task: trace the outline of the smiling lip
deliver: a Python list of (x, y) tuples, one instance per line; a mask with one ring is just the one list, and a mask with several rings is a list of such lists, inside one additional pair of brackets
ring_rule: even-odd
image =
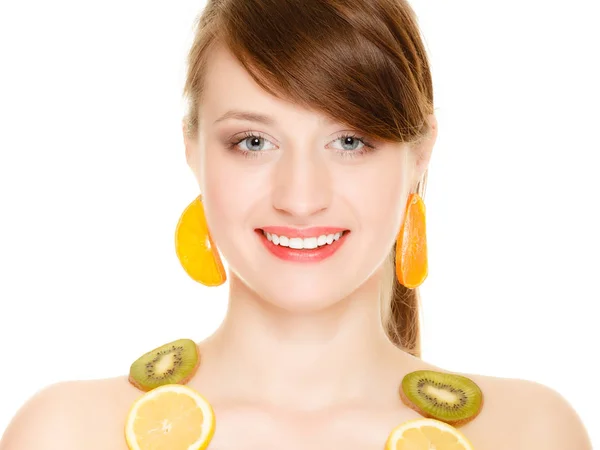
[(270, 226), (258, 229), (278, 236), (282, 235), (291, 238), (303, 238), (316, 237), (323, 235), (334, 234), (340, 232), (347, 231), (347, 229), (336, 227), (315, 227), (302, 229), (279, 226)]
[[(346, 241), (350, 232), (349, 230), (335, 227), (316, 227), (304, 229), (297, 229), (286, 227), (266, 227), (255, 231), (263, 244), (270, 253), (278, 258), (286, 261), (307, 263), (308, 262), (319, 262), (334, 255), (337, 251)], [(281, 235), (291, 238), (317, 237), (321, 235), (338, 233), (345, 231), (337, 241), (312, 249), (294, 249), (274, 244), (273, 242), (268, 240), (263, 231), (280, 236)]]

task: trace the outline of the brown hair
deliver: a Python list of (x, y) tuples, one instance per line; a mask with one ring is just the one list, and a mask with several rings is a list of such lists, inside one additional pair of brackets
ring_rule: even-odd
[[(203, 91), (203, 80), (210, 51), (221, 44), (233, 54), (259, 86), (272, 95), (325, 114), (376, 140), (417, 144), (430, 130), (426, 117), (433, 112), (433, 90), (429, 64), (414, 12), (406, 0), (379, 0), (357, 1), (327, 0), (210, 0), (197, 20), (195, 38), (189, 53), (187, 73), (183, 95), (187, 99), (186, 132), (190, 137), (197, 137), (199, 112)], [(393, 247), (385, 266), (384, 283), (381, 290), (382, 319), (390, 339), (398, 346), (415, 356), (420, 357), (419, 289), (408, 289), (397, 282), (394, 269), (395, 251)], [(427, 176), (427, 172), (415, 190), (423, 196)]]

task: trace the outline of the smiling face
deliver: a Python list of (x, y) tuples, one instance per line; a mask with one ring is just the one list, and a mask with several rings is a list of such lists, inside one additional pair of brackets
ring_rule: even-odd
[(186, 137), (187, 160), (198, 179), (211, 236), (235, 275), (264, 300), (289, 311), (310, 311), (328, 307), (352, 293), (376, 272), (391, 250), (403, 219), (407, 198), (424, 172), (426, 164), (416, 163), (415, 151), (406, 144), (374, 141), (369, 137), (321, 114), (278, 99), (260, 88), (234, 57), (222, 47), (212, 54), (205, 80), (205, 91), (199, 113), (199, 134), (193, 142)]

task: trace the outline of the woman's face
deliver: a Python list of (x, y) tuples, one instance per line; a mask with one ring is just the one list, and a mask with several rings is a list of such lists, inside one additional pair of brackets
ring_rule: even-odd
[[(186, 140), (187, 161), (198, 179), (211, 236), (234, 274), (265, 301), (290, 311), (312, 311), (330, 306), (353, 292), (379, 269), (393, 245), (403, 219), (407, 198), (426, 168), (428, 154), (418, 165), (414, 150), (404, 144), (375, 142), (353, 130), (320, 114), (280, 100), (263, 91), (228, 51), (221, 49), (213, 53), (206, 78), (204, 101), (201, 106), (198, 139), (193, 142)], [(252, 113), (265, 119), (235, 116), (231, 111)], [(269, 239), (262, 230), (269, 231)]]

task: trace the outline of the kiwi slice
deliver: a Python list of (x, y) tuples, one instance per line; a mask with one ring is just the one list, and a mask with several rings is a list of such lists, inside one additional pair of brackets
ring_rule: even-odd
[(200, 360), (198, 346), (193, 340), (187, 339), (180, 339), (159, 347), (145, 354), (135, 361), (130, 367), (129, 382), (142, 391), (149, 391), (160, 386), (168, 384), (186, 384), (193, 376), (198, 369)]
[(483, 403), (483, 394), (478, 385), (468, 378), (460, 375), (429, 370), (419, 370), (407, 374), (402, 381), (400, 391), (400, 396), (404, 404), (427, 418), (437, 419), (453, 426), (461, 426), (475, 419), (482, 409)]

